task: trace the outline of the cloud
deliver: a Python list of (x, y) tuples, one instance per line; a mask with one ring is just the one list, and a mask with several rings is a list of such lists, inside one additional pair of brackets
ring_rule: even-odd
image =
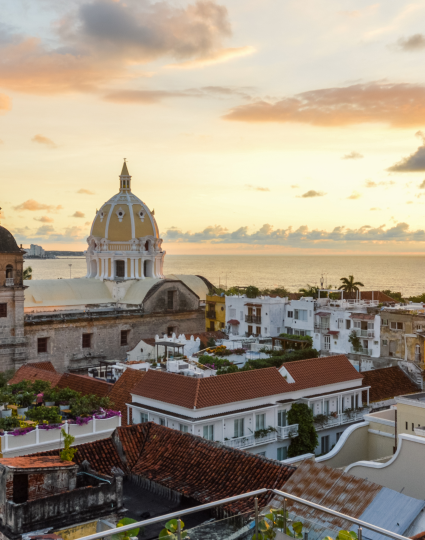
[(361, 194), (355, 191), (353, 191), (351, 195), (346, 198), (350, 200), (355, 200), (360, 198), (361, 196)]
[(367, 188), (375, 188), (379, 186), (390, 186), (395, 184), (395, 182), (393, 181), (381, 181), (377, 183), (377, 182), (370, 180), (366, 180), (364, 186)]
[(95, 193), (87, 189), (82, 188), (77, 191), (77, 194), (81, 194), (94, 195)]
[(297, 197), (299, 198), (306, 198), (321, 197), (326, 195), (326, 193), (313, 190), (310, 190), (300, 196)]
[[(9, 31), (6, 39), (0, 39), (0, 79), (4, 88), (29, 93), (45, 94), (71, 92), (93, 92), (110, 82), (146, 76), (141, 69), (142, 65), (158, 60), (175, 61), (177, 67), (199, 67), (206, 64), (226, 61), (254, 51), (251, 47), (227, 48), (224, 43), (233, 36), (227, 8), (213, 0), (197, 0), (182, 8), (170, 2), (149, 0), (129, 0), (125, 2), (110, 0), (81, 0), (69, 4), (68, 14), (52, 24), (55, 34), (53, 38), (45, 41), (33, 35), (22, 35)], [(7, 34), (0, 31), (0, 37)]]
[(421, 139), (423, 144), (417, 148), (416, 152), (402, 159), (398, 162), (386, 170), (393, 172), (416, 172), (425, 171), (425, 142), (424, 135), (420, 130), (414, 135)]
[(56, 148), (56, 144), (50, 139), (40, 134), (36, 134), (32, 139), (32, 143), (33, 142), (40, 144), (45, 145), (51, 148)]
[(369, 209), (371, 210), (369, 211), (379, 211), (382, 209), (378, 207), (374, 207)]
[(425, 49), (425, 36), (422, 34), (415, 34), (407, 38), (400, 38), (397, 43), (397, 47), (404, 52), (416, 52)]
[(381, 244), (415, 242), (425, 242), (425, 230), (411, 230), (407, 223), (399, 223), (386, 229), (384, 225), (373, 227), (366, 225), (356, 229), (351, 229), (344, 226), (337, 226), (331, 231), (315, 229), (311, 230), (306, 226), (302, 226), (297, 229), (290, 227), (283, 229), (275, 229), (269, 224), (264, 224), (258, 231), (250, 233), (246, 225), (232, 232), (220, 225), (210, 226), (199, 233), (185, 232), (175, 227), (166, 231), (164, 238), (169, 242), (209, 243), (218, 244), (282, 245), (301, 247), (330, 247), (358, 243), (377, 243)]
[(250, 184), (246, 184), (246, 186), (249, 190), (253, 190), (263, 192), (270, 192), (270, 189), (266, 187), (259, 186), (255, 186)]
[(355, 151), (352, 151), (352, 152), (343, 156), (342, 159), (346, 160), (349, 159), (360, 159), (364, 157), (362, 154)]
[(9, 111), (12, 107), (11, 100), (7, 95), (0, 93), (0, 113)]
[(39, 236), (49, 236), (49, 235), (54, 233), (55, 232), (53, 226), (51, 225), (43, 225), (37, 230), (35, 234)]
[(366, 123), (381, 123), (388, 124), (393, 127), (402, 127), (419, 126), (425, 123), (425, 85), (404, 83), (369, 82), (371, 83), (356, 84), (345, 87), (320, 89), (301, 93), (275, 101), (269, 100), (257, 100), (231, 109), (223, 118), (227, 120), (255, 123), (275, 122), (282, 123), (294, 122), (320, 126), (334, 127)]
[(85, 216), (85, 214), (83, 212), (79, 211), (75, 211), (75, 213), (70, 217), (80, 218), (84, 218)]
[(425, 181), (424, 179), (420, 185), (419, 184), (419, 189), (425, 189)]
[(293, 189), (299, 188), (299, 185), (291, 185), (290, 187)]
[(406, 205), (407, 204), (413, 204), (413, 201), (407, 201)]
[(47, 216), (43, 216), (39, 218), (33, 218), (33, 219), (42, 223), (53, 223), (54, 221), (53, 219)]
[(30, 199), (17, 206), (13, 207), (14, 210), (21, 211), (25, 210), (32, 211), (46, 210), (48, 212), (56, 212), (64, 208), (60, 205), (57, 206), (40, 203), (32, 199)]

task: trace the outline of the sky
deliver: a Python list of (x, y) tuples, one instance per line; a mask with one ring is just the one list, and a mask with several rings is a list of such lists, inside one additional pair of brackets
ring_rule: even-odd
[(388, 0), (381, 2), (337, 0), (196, 0), (189, 1), (115, 0), (0, 0), (0, 191), (1, 221), (25, 247), (32, 242), (54, 250), (83, 250), (97, 209), (118, 191), (122, 160), (127, 157), (133, 192), (154, 210), (167, 254), (421, 254), (425, 252), (425, 70), (425, 3)]

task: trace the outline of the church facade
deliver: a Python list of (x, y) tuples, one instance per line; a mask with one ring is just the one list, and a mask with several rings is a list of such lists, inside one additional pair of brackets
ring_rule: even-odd
[(23, 253), (10, 232), (0, 226), (0, 370), (16, 368), (26, 362), (51, 361), (57, 370), (85, 373), (89, 367), (97, 366), (100, 360), (125, 360), (128, 351), (133, 349), (141, 339), (162, 335), (203, 332), (205, 328), (205, 316), (204, 303), (211, 284), (201, 276), (187, 275), (164, 275), (163, 267), (165, 254), (154, 214), (131, 190), (131, 178), (125, 162), (119, 180), (119, 192), (100, 207), (95, 216), (88, 239), (88, 248), (86, 252), (87, 273), (85, 278), (22, 281)]

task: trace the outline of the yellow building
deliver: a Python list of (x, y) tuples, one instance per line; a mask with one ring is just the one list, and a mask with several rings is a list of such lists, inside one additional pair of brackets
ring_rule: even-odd
[(226, 321), (225, 320), (226, 315), (225, 304), (225, 296), (211, 295), (206, 295), (206, 331), (213, 331), (220, 330), (224, 329)]

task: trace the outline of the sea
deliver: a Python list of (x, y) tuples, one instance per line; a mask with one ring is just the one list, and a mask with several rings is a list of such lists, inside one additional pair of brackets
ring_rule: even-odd
[[(242, 255), (166, 255), (164, 265), (164, 274), (192, 274), (204, 276), (215, 285), (225, 287), (254, 285), (260, 288), (273, 288), (284, 285), (288, 290), (295, 292), (308, 284), (318, 286), (322, 277), (327, 288), (340, 286), (340, 277), (354, 276), (355, 280), (364, 283), (364, 290), (390, 290), (400, 292), (406, 297), (425, 293), (425, 256), (338, 256)], [(36, 259), (26, 260), (24, 267), (31, 266), (33, 270), (33, 279), (81, 278), (85, 276), (87, 271), (85, 257), (60, 257), (56, 259)]]

